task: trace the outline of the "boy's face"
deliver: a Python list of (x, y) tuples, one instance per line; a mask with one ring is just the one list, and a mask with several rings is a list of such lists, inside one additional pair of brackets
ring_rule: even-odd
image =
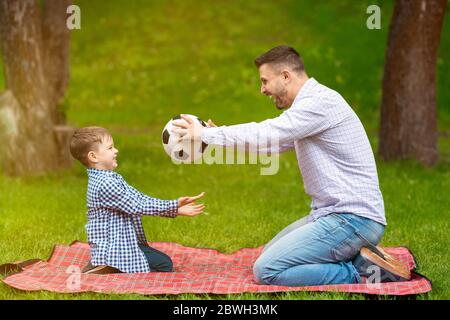
[(99, 145), (98, 143), (96, 150), (88, 152), (88, 158), (93, 167), (97, 169), (104, 170), (114, 170), (118, 166), (117, 162), (117, 158), (118, 150), (114, 147), (114, 143), (112, 137), (105, 137)]

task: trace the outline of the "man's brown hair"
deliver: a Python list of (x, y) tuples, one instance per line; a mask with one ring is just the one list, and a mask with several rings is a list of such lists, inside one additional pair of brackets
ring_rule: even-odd
[(254, 62), (258, 68), (265, 64), (270, 63), (276, 65), (288, 65), (294, 72), (301, 73), (305, 71), (303, 61), (298, 52), (294, 48), (285, 45), (281, 45), (273, 48), (256, 58)]
[(96, 145), (100, 144), (111, 135), (105, 128), (93, 126), (76, 129), (74, 133), (71, 140), (70, 147), (70, 151), (73, 157), (78, 160), (84, 165), (87, 166), (89, 165), (87, 156), (89, 152), (96, 149)]

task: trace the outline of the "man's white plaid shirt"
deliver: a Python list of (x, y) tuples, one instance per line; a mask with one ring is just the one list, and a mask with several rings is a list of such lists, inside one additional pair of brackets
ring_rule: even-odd
[(268, 151), (265, 142), (274, 137), (278, 139), (278, 148), (271, 148), (272, 151), (279, 152), (295, 149), (300, 170), (302, 174), (306, 193), (312, 197), (311, 210), (308, 220), (313, 221), (326, 214), (344, 212), (351, 213), (371, 219), (386, 225), (383, 199), (379, 186), (375, 160), (371, 147), (363, 126), (355, 113), (340, 94), (310, 78), (303, 86), (297, 95), (291, 107), (283, 112), (280, 116), (260, 122), (203, 129), (202, 140), (207, 144), (244, 147), (246, 145), (263, 152)]
[(178, 200), (162, 200), (150, 197), (140, 192), (126, 183), (121, 175), (111, 171), (88, 168), (87, 210), (87, 221), (86, 228), (88, 239), (91, 249), (91, 262), (93, 266), (102, 265), (108, 265), (128, 273), (151, 272), (146, 257), (137, 244), (147, 244), (147, 242), (141, 220), (142, 215), (154, 216), (177, 217)]

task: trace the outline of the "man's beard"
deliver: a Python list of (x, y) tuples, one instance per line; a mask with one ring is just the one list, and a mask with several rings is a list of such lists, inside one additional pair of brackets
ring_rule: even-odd
[(286, 89), (282, 89), (278, 94), (274, 95), (275, 105), (278, 110), (282, 110), (289, 107), (287, 102), (286, 99), (282, 99), (285, 98), (287, 95), (287, 91)]
[(277, 102), (276, 100), (275, 105), (278, 110), (283, 110), (285, 107), (283, 103), (278, 103), (278, 100)]

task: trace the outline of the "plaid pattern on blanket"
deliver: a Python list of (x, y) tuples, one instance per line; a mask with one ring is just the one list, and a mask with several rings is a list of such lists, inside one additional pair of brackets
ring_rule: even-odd
[[(2, 281), (12, 287), (23, 290), (44, 290), (65, 293), (84, 292), (113, 293), (164, 294), (199, 293), (228, 294), (248, 292), (316, 291), (329, 291), (389, 295), (407, 295), (424, 293), (432, 290), (431, 281), (420, 275), (415, 273), (410, 281), (375, 284), (358, 284), (293, 287), (266, 285), (259, 285), (254, 282), (252, 272), (253, 263), (261, 253), (262, 248), (247, 248), (241, 249), (231, 254), (224, 254), (212, 249), (186, 247), (175, 243), (158, 242), (150, 243), (151, 246), (168, 254), (174, 262), (174, 272), (168, 273), (143, 273), (127, 274), (123, 273), (102, 275), (92, 274), (81, 274), (80, 270), (86, 265), (90, 258), (89, 247), (87, 243), (76, 241), (69, 246), (61, 245), (56, 245), (51, 256), (47, 261), (33, 260), (8, 264), (0, 266), (0, 271), (6, 272), (18, 267), (20, 270), (5, 277)], [(416, 268), (416, 264), (412, 255), (407, 248), (399, 247), (397, 248), (385, 248), (386, 252), (407, 263), (412, 271)]]

